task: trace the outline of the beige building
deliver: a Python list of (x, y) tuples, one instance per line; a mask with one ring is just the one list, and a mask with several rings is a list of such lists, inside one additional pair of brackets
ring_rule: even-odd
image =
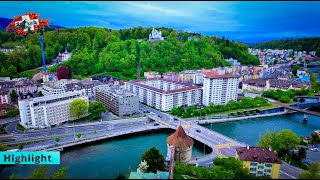
[(304, 87), (307, 89), (309, 86), (307, 82), (303, 82), (287, 80), (269, 79), (264, 79), (261, 78), (257, 79), (251, 79), (243, 82), (242, 88), (243, 90), (252, 91), (257, 91), (261, 92), (269, 90), (276, 90), (278, 89), (286, 91), (290, 89), (296, 90), (300, 90), (303, 86)]
[(240, 147), (236, 149), (236, 158), (240, 159), (243, 163), (243, 166), (249, 169), (250, 175), (255, 176), (267, 176), (272, 178), (273, 179), (278, 179), (279, 177), (282, 162), (281, 159), (276, 156), (276, 154), (269, 149), (260, 147), (252, 147), (246, 146), (248, 147)]
[(161, 76), (158, 72), (150, 71), (148, 72), (144, 72), (144, 78), (148, 79), (151, 78), (161, 78)]
[(68, 92), (63, 94), (55, 95), (51, 95), (35, 98), (23, 100), (18, 101), (19, 109), (21, 118), (20, 123), (23, 127), (28, 128), (42, 128), (62, 123), (71, 120), (76, 119), (70, 115), (70, 110), (69, 106), (72, 101), (76, 99), (82, 99), (89, 103), (88, 97), (84, 96), (77, 92)]

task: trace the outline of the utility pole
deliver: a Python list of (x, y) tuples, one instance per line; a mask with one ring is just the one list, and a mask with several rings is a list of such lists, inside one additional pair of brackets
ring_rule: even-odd
[(46, 65), (44, 53), (43, 38), (44, 37), (40, 36), (38, 38), (40, 41), (41, 48), (42, 54), (43, 68), (43, 72), (46, 73)]

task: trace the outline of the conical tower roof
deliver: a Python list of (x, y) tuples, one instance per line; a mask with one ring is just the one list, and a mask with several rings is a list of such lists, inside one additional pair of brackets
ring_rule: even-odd
[(185, 132), (180, 124), (178, 128), (177, 129), (174, 134), (170, 135), (167, 139), (167, 143), (174, 146), (174, 147), (179, 148), (184, 148), (188, 147), (193, 146), (194, 141), (193, 140), (193, 139), (188, 136)]

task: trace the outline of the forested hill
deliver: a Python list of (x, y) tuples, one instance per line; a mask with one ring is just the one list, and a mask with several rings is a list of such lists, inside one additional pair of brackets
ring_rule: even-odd
[[(231, 57), (239, 60), (244, 64), (259, 64), (259, 59), (248, 53), (247, 46), (241, 43), (230, 41), (224, 38), (210, 37), (183, 32), (178, 32), (174, 30), (166, 28), (158, 28), (167, 39), (160, 42), (147, 42), (150, 33), (153, 28), (144, 28), (140, 27), (136, 28), (120, 30), (114, 30), (104, 28), (92, 27), (85, 28), (75, 28), (57, 29), (44, 32), (45, 57), (48, 64), (66, 47), (73, 53), (72, 59), (63, 63), (67, 66), (70, 67), (74, 75), (88, 76), (94, 74), (111, 72), (123, 78), (130, 79), (135, 78), (136, 72), (138, 52), (140, 47), (141, 72), (152, 70), (162, 73), (173, 71), (178, 72), (187, 69), (194, 69), (209, 68), (229, 65), (230, 64), (222, 59)], [(41, 54), (39, 42), (36, 34), (30, 34), (25, 37), (17, 37), (7, 32), (0, 31), (0, 46), (9, 46), (13, 44), (25, 45), (25, 47), (17, 49), (6, 55), (0, 52), (1, 76), (7, 75), (12, 76), (19, 72), (41, 66)], [(197, 41), (192, 40), (188, 41), (188, 36), (194, 36), (202, 38)], [(143, 39), (139, 47), (137, 39)]]
[(306, 52), (313, 51), (317, 51), (317, 54), (320, 55), (320, 37), (315, 37), (311, 38), (308, 38), (292, 39), (276, 40), (265, 42), (260, 43), (251, 45), (253, 48), (264, 49), (292, 49), (295, 51), (308, 51)]

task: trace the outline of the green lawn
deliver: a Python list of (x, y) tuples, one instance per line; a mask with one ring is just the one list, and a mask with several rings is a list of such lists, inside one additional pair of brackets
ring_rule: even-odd
[[(207, 116), (214, 115), (224, 114), (233, 113), (231, 112), (237, 113), (239, 111), (243, 111), (254, 110), (258, 109), (259, 110), (264, 110), (278, 107), (278, 106), (274, 104), (270, 104), (272, 105), (262, 107), (252, 108), (245, 109), (247, 108), (245, 108), (232, 110), (220, 112), (215, 113), (207, 114)], [(190, 118), (189, 116), (188, 118)]]
[(16, 125), (16, 129), (22, 131), (26, 130), (22, 125), (18, 124)]
[(27, 77), (31, 79), (32, 79), (34, 75), (42, 71), (43, 69), (43, 67), (42, 67), (40, 68), (39, 68), (31, 70), (24, 71), (17, 74), (17, 77)]

